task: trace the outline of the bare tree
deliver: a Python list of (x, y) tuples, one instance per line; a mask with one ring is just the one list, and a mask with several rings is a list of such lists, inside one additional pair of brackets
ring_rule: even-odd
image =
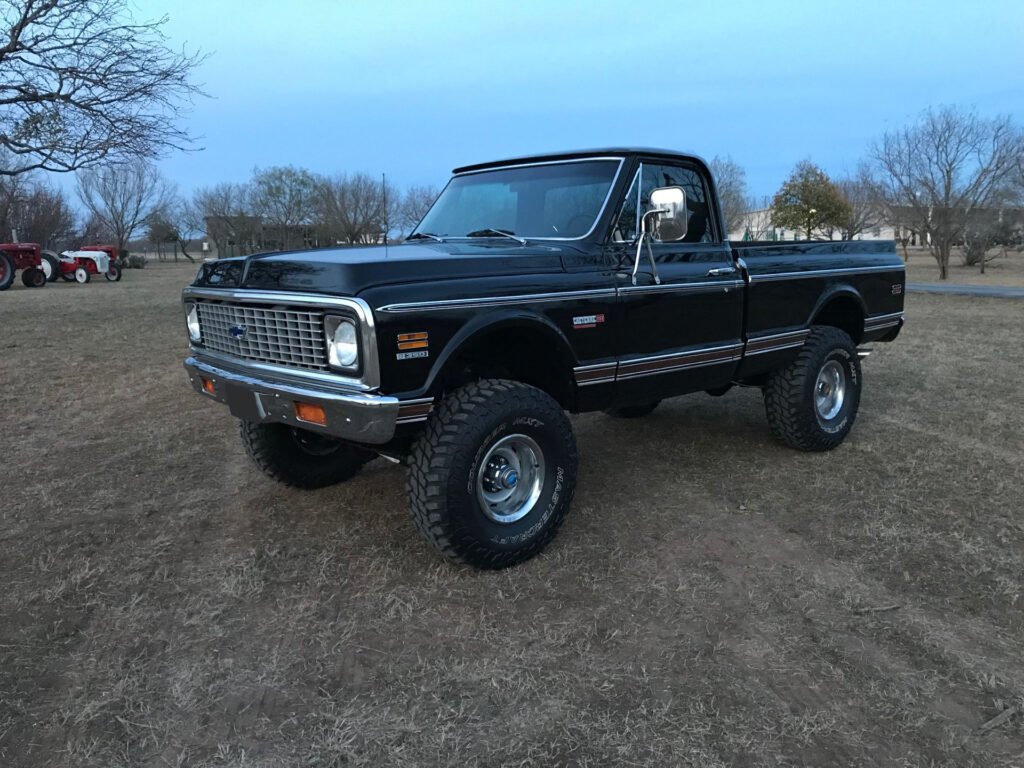
[(170, 189), (155, 167), (141, 159), (131, 163), (108, 166), (80, 171), (77, 177), (79, 196), (87, 211), (103, 223), (112, 234), (118, 248), (123, 251), (132, 237), (153, 211), (165, 205)]
[(251, 184), (251, 212), (263, 219), (265, 225), (277, 235), (277, 246), (287, 248), (302, 245), (305, 237), (303, 230), (311, 225), (316, 209), (318, 187), (317, 178), (307, 170), (288, 166), (271, 168), (264, 170), (256, 169)]
[(416, 227), (436, 200), (439, 194), (438, 189), (432, 185), (418, 186), (409, 186), (402, 197), (397, 222), (403, 233), (408, 232)]
[(17, 228), (19, 237), (22, 241), (39, 243), (43, 248), (57, 249), (68, 243), (74, 234), (75, 224), (75, 215), (66, 194), (61, 190), (43, 183), (38, 183), (33, 186), (24, 200), (24, 208), (18, 213)]
[(65, 173), (103, 163), (156, 157), (172, 149), (188, 148), (193, 140), (179, 122), (183, 104), (202, 92), (191, 81), (192, 73), (205, 57), (173, 50), (162, 30), (168, 18), (135, 22), (127, 0), (5, 0), (0, 6), (0, 144), (10, 155), (0, 167), (0, 175), (15, 175), (38, 169)]
[(150, 241), (158, 246), (158, 252), (163, 244), (172, 244), (174, 249), (174, 260), (177, 261), (179, 247), (182, 255), (191, 262), (196, 261), (188, 251), (197, 235), (201, 233), (203, 228), (202, 216), (198, 214), (193, 202), (180, 196), (176, 192), (167, 195), (161, 206), (151, 212), (146, 221)]
[(343, 175), (328, 179), (322, 179), (319, 186), (318, 207), (318, 217), (325, 232), (338, 239), (350, 244), (378, 242), (390, 227), (388, 211), (388, 199), (399, 200), (399, 194), (393, 189), (386, 189), (383, 179), (378, 180), (364, 173), (356, 173), (349, 176)]
[(880, 226), (883, 220), (883, 195), (876, 180), (872, 177), (870, 167), (862, 163), (854, 176), (838, 180), (836, 185), (847, 204), (847, 216), (840, 223), (839, 229), (843, 240), (852, 240), (858, 235), (870, 229)]
[(739, 232), (744, 226), (747, 210), (747, 188), (745, 171), (728, 156), (724, 157), (715, 156), (710, 162), (710, 168), (714, 177), (720, 203), (723, 213), (727, 233)]
[(196, 229), (205, 229), (207, 235), (214, 243), (218, 256), (245, 255), (254, 251), (261, 245), (261, 224), (258, 218), (251, 214), (251, 188), (246, 184), (221, 183), (214, 186), (197, 189), (193, 195), (191, 209), (198, 221)]
[(940, 279), (947, 279), (951, 250), (963, 236), (965, 227), (975, 211), (993, 206), (1019, 171), (1024, 143), (1021, 132), (1008, 117), (985, 119), (953, 107), (945, 107), (936, 111), (928, 110), (915, 125), (886, 134), (872, 146), (871, 153), (879, 171), (889, 205), (906, 207), (913, 219), (911, 226), (924, 236), (939, 267)]
[(106, 243), (114, 240), (114, 235), (105, 222), (99, 217), (94, 214), (88, 214), (82, 222), (81, 227), (71, 240), (72, 249), (76, 249), (82, 246), (100, 243)]

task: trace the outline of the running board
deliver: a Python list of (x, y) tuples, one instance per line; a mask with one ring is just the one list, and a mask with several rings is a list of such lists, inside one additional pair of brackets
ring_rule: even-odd
[(869, 349), (858, 349), (857, 354), (859, 359), (865, 359), (871, 354), (873, 350)]

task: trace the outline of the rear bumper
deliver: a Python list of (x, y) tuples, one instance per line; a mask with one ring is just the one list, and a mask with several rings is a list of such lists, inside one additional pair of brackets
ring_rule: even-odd
[[(432, 400), (400, 401), (395, 397), (357, 392), (335, 391), (280, 382), (254, 376), (209, 363), (189, 356), (183, 363), (193, 388), (203, 396), (227, 405), (233, 415), (242, 420), (258, 423), (282, 423), (356, 442), (370, 444), (385, 444), (394, 436), (397, 425), (425, 420), (432, 407)], [(323, 425), (299, 419), (296, 415), (296, 402), (322, 407), (326, 418)]]

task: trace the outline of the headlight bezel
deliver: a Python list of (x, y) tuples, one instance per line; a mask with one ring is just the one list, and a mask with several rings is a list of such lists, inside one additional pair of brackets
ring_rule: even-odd
[(198, 304), (195, 302), (185, 302), (185, 316), (187, 332), (191, 343), (196, 344), (202, 343), (202, 331), (198, 314)]
[[(332, 369), (351, 374), (359, 373), (362, 355), (360, 328), (356, 319), (346, 315), (339, 315), (327, 314), (324, 318), (324, 335), (328, 366)], [(339, 334), (345, 334), (346, 338), (339, 340)]]

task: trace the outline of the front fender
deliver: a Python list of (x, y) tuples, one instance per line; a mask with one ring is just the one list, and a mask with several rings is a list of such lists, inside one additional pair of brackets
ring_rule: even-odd
[(529, 332), (539, 333), (549, 340), (569, 372), (576, 363), (576, 357), (566, 336), (552, 321), (543, 315), (524, 309), (509, 308), (475, 316), (463, 325), (450, 339), (443, 350), (436, 356), (420, 396), (439, 394), (438, 383), (447, 368), (460, 352), (479, 342), (489, 335), (514, 328), (518, 333)]

